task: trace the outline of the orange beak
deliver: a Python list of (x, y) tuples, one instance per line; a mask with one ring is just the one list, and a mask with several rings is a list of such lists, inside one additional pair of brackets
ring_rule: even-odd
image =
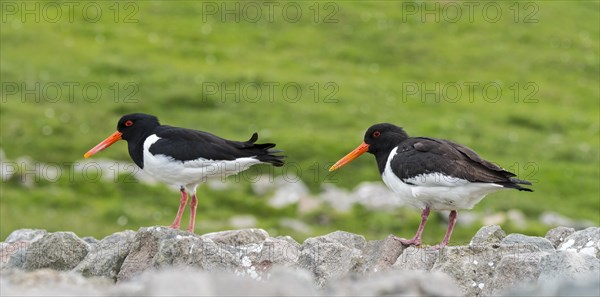
[(122, 133), (118, 131), (116, 131), (111, 135), (101, 142), (84, 154), (84, 158), (87, 158), (95, 154), (100, 151), (101, 151), (110, 146), (121, 139)]
[(362, 144), (358, 146), (358, 147), (338, 161), (329, 169), (330, 172), (335, 170), (349, 163), (355, 159), (369, 150), (369, 145), (364, 142)]

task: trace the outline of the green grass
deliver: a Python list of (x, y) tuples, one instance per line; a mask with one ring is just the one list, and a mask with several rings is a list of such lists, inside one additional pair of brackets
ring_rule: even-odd
[[(289, 166), (274, 170), (276, 176), (300, 168), (299, 175), (315, 194), (326, 181), (350, 189), (362, 181), (380, 179), (372, 156), (363, 156), (330, 177), (327, 166), (360, 144), (365, 129), (377, 122), (391, 122), (404, 127), (410, 135), (447, 138), (471, 147), (479, 154), (535, 182), (533, 194), (508, 191), (490, 195), (473, 210), (483, 213), (521, 209), (529, 220), (528, 227), (503, 225), (506, 230), (541, 235), (548, 229), (537, 222), (540, 213), (551, 210), (572, 218), (590, 220), (600, 225), (600, 166), (599, 13), (598, 1), (536, 1), (535, 23), (523, 23), (524, 17), (533, 11), (520, 2), (519, 22), (514, 21), (510, 3), (499, 2), (504, 17), (497, 23), (486, 22), (479, 13), (471, 23), (465, 16), (457, 23), (421, 21), (420, 15), (403, 17), (402, 1), (335, 2), (337, 23), (314, 23), (309, 2), (300, 2), (304, 15), (298, 23), (287, 22), (277, 14), (273, 22), (221, 21), (220, 16), (208, 16), (204, 22), (202, 2), (179, 1), (174, 4), (158, 1), (137, 2), (136, 24), (122, 22), (131, 10), (123, 7), (116, 23), (109, 7), (113, 2), (100, 2), (105, 13), (97, 23), (86, 22), (76, 7), (73, 23), (65, 16), (57, 23), (29, 20), (23, 24), (20, 15), (7, 15), (0, 28), (0, 79), (3, 87), (0, 114), (1, 135), (0, 146), (10, 160), (26, 155), (41, 163), (63, 164), (80, 160), (84, 152), (114, 131), (118, 117), (127, 112), (145, 112), (157, 115), (163, 123), (208, 131), (232, 139), (246, 139), (256, 130), (264, 142), (276, 142), (286, 153)], [(33, 188), (25, 187), (15, 178), (1, 184), (0, 239), (16, 228), (32, 227), (53, 230), (72, 230), (81, 235), (103, 236), (124, 228), (170, 223), (176, 211), (178, 195), (166, 187), (118, 182), (92, 182), (78, 175), (73, 179), (64, 176), (56, 182), (36, 182)], [(393, 213), (368, 211), (357, 207), (345, 215), (326, 208), (311, 214), (297, 215), (294, 206), (279, 211), (266, 206), (266, 198), (253, 195), (249, 183), (240, 183), (227, 192), (200, 187), (199, 232), (227, 229), (230, 216), (248, 213), (257, 217), (259, 226), (275, 234), (293, 234), (299, 241), (306, 237), (279, 226), (281, 217), (298, 217), (310, 225), (315, 235), (339, 229), (365, 234), (368, 238), (380, 238), (390, 233), (411, 236), (419, 222), (419, 212), (406, 208)], [(437, 242), (446, 230), (442, 218), (436, 216), (425, 232), (426, 241)], [(124, 143), (116, 144), (96, 157), (130, 160)], [(281, 93), (288, 82), (301, 86), (303, 95), (294, 103)], [(483, 92), (483, 86), (493, 82), (502, 89), (502, 97), (493, 103)], [(237, 88), (236, 98), (206, 91), (207, 84)], [(254, 83), (262, 86), (260, 100), (249, 100), (242, 90)], [(453, 238), (457, 241), (467, 241), (478, 226), (458, 228)], [(437, 84), (441, 87), (432, 95), (408, 94), (407, 85), (434, 90)], [(14, 94), (6, 88), (15, 84), (31, 89), (39, 82), (41, 90), (28, 95), (21, 90)], [(462, 94), (453, 101), (454, 93), (442, 89), (452, 82), (461, 86)], [(103, 95), (95, 102), (93, 89), (83, 96), (84, 86), (100, 86)], [(320, 4), (320, 21), (333, 11)], [(60, 84), (61, 96), (56, 97), (51, 85)], [(478, 83), (471, 95), (465, 84)], [(267, 84), (278, 83), (271, 97)], [(121, 216), (128, 218), (124, 226), (117, 223)], [(315, 101), (315, 85), (320, 91)]]

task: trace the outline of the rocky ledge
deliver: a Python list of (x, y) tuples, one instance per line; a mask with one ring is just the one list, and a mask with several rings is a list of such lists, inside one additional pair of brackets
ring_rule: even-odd
[(23, 229), (14, 231), (0, 245), (1, 295), (78, 295), (82, 296), (115, 295), (141, 296), (184, 295), (319, 295), (354, 296), (359, 295), (476, 296), (505, 295), (509, 296), (542, 295), (600, 296), (600, 227), (592, 227), (578, 231), (563, 227), (550, 230), (545, 238), (514, 234), (507, 235), (499, 226), (488, 226), (480, 229), (468, 245), (447, 247), (441, 250), (425, 247), (405, 247), (391, 237), (381, 240), (367, 241), (363, 236), (340, 231), (308, 239), (301, 244), (290, 237), (273, 237), (261, 229), (244, 229), (197, 235), (164, 227), (151, 227), (119, 232), (102, 239), (80, 238), (71, 232), (48, 232), (44, 230)]

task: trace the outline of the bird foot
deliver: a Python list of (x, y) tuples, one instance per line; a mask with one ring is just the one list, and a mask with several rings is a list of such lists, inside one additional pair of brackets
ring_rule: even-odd
[(421, 240), (417, 238), (414, 238), (410, 239), (410, 240), (397, 237), (398, 236), (391, 235), (392, 238), (398, 241), (403, 245), (408, 246), (420, 246), (421, 244)]
[(175, 229), (179, 229), (180, 228), (180, 224), (179, 224), (174, 223), (170, 225), (169, 228)]

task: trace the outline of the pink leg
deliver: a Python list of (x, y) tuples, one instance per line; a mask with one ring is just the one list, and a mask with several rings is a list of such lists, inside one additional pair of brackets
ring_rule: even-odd
[(191, 209), (190, 216), (190, 220), (189, 224), (188, 231), (194, 233), (195, 221), (196, 212), (197, 204), (198, 203), (196, 194), (195, 193), (192, 195), (192, 199), (190, 203), (190, 211)]
[(184, 209), (187, 203), (188, 199), (188, 195), (184, 187), (180, 187), (181, 196), (180, 203), (178, 211), (175, 219), (171, 225), (170, 224), (170, 228), (177, 229), (180, 227), (180, 223)]
[(437, 246), (438, 250), (448, 245), (451, 235), (457, 219), (457, 211), (454, 210), (450, 212), (449, 217), (449, 224), (448, 229), (442, 242)]
[(430, 213), (430, 211), (429, 207), (426, 207), (422, 212), (422, 216), (421, 214), (422, 219), (417, 232), (415, 236), (413, 238), (409, 240), (396, 237), (394, 238), (399, 241), (404, 245), (414, 245), (419, 246), (421, 243), (421, 238), (424, 227), (427, 221), (427, 219)]

